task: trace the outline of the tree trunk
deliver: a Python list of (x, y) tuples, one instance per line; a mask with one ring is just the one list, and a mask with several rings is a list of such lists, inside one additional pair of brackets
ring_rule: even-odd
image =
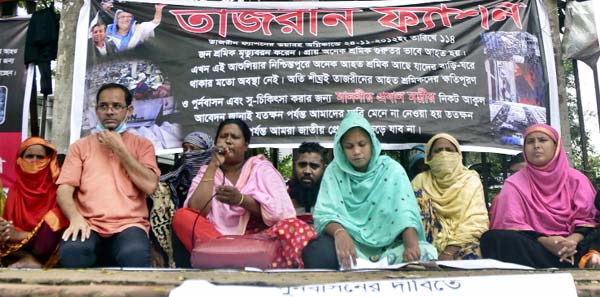
[(73, 73), (75, 46), (75, 40), (77, 23), (80, 9), (83, 4), (83, 0), (63, 0), (61, 13), (57, 63), (55, 99), (53, 109), (52, 141), (57, 147), (59, 153), (66, 153), (69, 145), (70, 129), (70, 120), (72, 96)]
[(562, 52), (559, 27), (557, 0), (545, 0), (544, 2), (549, 19), (551, 28), (551, 34), (553, 46), (556, 69), (557, 84), (558, 88), (559, 112), (560, 125), (561, 129), (560, 133), (563, 141), (563, 146), (572, 164), (571, 153), (571, 144), (570, 125), (568, 117), (568, 105), (567, 107), (568, 98), (566, 90), (566, 80), (565, 71), (563, 65)]

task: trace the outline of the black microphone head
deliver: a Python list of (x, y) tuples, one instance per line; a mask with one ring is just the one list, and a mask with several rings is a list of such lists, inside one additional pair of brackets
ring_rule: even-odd
[(224, 147), (217, 146), (214, 150), (219, 154), (223, 154), (225, 153), (225, 149)]

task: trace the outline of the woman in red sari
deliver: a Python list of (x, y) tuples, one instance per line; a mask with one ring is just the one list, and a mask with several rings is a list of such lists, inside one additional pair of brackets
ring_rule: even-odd
[(52, 256), (57, 248), (63, 227), (68, 223), (58, 208), (56, 201), (56, 194), (57, 186), (55, 182), (60, 172), (57, 159), (57, 151), (54, 145), (39, 137), (30, 137), (21, 144), (18, 152), (16, 164), (17, 179), (9, 191), (4, 212), (0, 221), (0, 259), (3, 265), (18, 268), (25, 267), (32, 268), (53, 266), (56, 262)]

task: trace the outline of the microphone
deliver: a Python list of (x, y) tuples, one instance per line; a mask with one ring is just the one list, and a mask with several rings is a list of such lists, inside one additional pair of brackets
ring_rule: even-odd
[(213, 149), (217, 154), (221, 154), (221, 155), (225, 154), (226, 150), (224, 147), (219, 146), (215, 146)]

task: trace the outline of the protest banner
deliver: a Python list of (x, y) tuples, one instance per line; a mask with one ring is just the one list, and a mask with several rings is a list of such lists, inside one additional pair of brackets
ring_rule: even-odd
[(348, 111), (360, 112), (369, 120), (385, 148), (402, 148), (403, 144), (422, 143), (438, 132), (450, 133), (471, 150), (500, 152), (519, 149), (525, 127), (535, 123), (550, 123), (558, 127), (558, 104), (552, 48), (547, 31), (547, 18), (541, 2), (533, 0), (511, 1), (463, 1), (441, 2), (374, 1), (367, 5), (341, 1), (320, 3), (311, 2), (293, 3), (169, 2), (158, 4), (139, 1), (117, 2), (91, 0), (83, 7), (78, 32), (77, 72), (73, 98), (83, 98), (73, 105), (71, 142), (88, 133), (97, 125), (95, 115), (95, 92), (105, 82), (116, 82), (126, 85), (134, 95), (134, 112), (127, 123), (131, 130), (152, 140), (158, 151), (179, 147), (182, 136), (192, 131), (204, 131), (213, 136), (219, 122), (227, 118), (242, 118), (251, 126), (254, 146), (279, 147), (294, 147), (304, 140), (331, 143), (339, 123)]

